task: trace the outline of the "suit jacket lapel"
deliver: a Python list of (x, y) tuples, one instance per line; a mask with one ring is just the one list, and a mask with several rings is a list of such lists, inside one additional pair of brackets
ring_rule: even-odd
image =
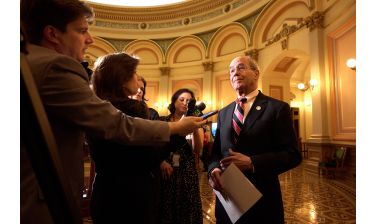
[(253, 126), (255, 122), (259, 117), (265, 110), (267, 106), (267, 101), (263, 94), (260, 91), (250, 110), (248, 115), (246, 116), (245, 120), (244, 124), (245, 122), (244, 128), (245, 130), (252, 127)]

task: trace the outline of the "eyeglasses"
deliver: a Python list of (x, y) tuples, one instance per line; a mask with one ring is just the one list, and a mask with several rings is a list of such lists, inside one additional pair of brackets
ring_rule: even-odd
[(251, 68), (247, 68), (245, 64), (241, 63), (239, 64), (235, 67), (230, 67), (229, 72), (231, 75), (235, 74), (236, 70), (239, 70), (237, 71), (242, 72), (246, 70), (246, 69), (250, 69)]

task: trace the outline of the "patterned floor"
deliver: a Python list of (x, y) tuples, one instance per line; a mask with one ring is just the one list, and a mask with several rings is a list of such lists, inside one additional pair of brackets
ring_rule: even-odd
[[(341, 224), (352, 224), (356, 223), (356, 196), (355, 183), (337, 179), (330, 179), (305, 172), (303, 168), (304, 164), (301, 164), (300, 166), (279, 176), (283, 195), (285, 215), (285, 224), (313, 224), (317, 223), (322, 224), (326, 223)], [(215, 197), (213, 192), (207, 181), (207, 174), (204, 172), (200, 172), (200, 189), (203, 208), (204, 224), (215, 224), (214, 210)], [(90, 224), (91, 220), (88, 218), (84, 219), (84, 224)]]
[[(328, 179), (304, 172), (303, 164), (296, 168), (279, 176), (283, 197), (285, 213), (285, 224), (295, 224), (299, 223), (303, 224), (328, 223), (349, 224), (356, 223), (355, 206), (355, 184), (341, 180)], [(214, 212), (214, 204), (215, 198), (210, 187), (208, 185), (206, 176), (203, 172), (200, 180), (201, 186), (201, 190), (204, 218), (204, 223), (207, 224), (215, 223)]]

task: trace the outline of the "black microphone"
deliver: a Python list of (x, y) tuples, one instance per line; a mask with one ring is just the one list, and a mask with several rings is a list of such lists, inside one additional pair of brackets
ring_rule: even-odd
[(202, 102), (197, 105), (196, 104), (196, 100), (193, 98), (188, 101), (188, 109), (186, 115), (187, 116), (199, 116), (203, 115), (202, 111), (205, 109), (206, 105)]
[(200, 102), (200, 103), (196, 105), (196, 108), (202, 112), (206, 107), (205, 103), (204, 102)]

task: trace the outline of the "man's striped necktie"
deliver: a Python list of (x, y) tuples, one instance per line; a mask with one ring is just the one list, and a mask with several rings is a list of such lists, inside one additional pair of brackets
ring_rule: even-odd
[(232, 122), (233, 132), (234, 143), (236, 144), (238, 140), (240, 133), (243, 127), (244, 115), (244, 105), (247, 101), (247, 98), (245, 97), (241, 97), (237, 99), (236, 100), (236, 104), (237, 102), (233, 116)]

